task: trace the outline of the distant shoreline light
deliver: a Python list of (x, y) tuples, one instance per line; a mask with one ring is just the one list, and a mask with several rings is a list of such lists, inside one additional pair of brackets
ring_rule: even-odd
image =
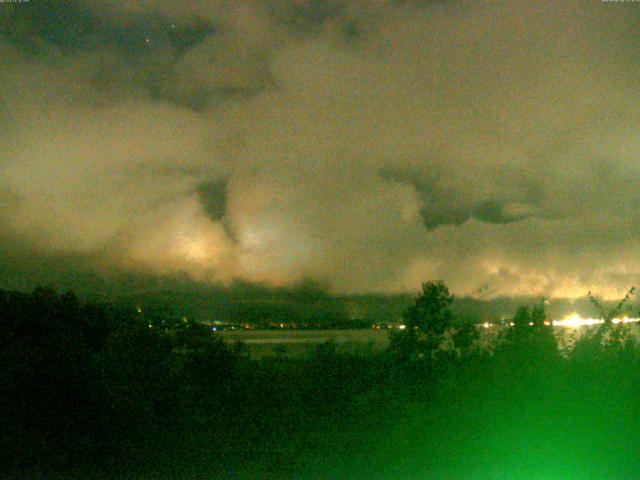
[[(582, 318), (578, 313), (573, 313), (560, 320), (553, 320), (553, 326), (578, 327), (583, 326), (589, 326), (603, 324), (605, 320), (593, 318)], [(625, 316), (623, 317), (611, 319), (613, 324), (619, 324), (636, 323), (640, 321), (640, 318), (633, 318)]]
[[(603, 324), (605, 320), (594, 318), (583, 318), (577, 313), (573, 313), (560, 320), (545, 321), (544, 324), (548, 326), (579, 328), (583, 326), (590, 326)], [(634, 318), (626, 316), (612, 319), (612, 324), (621, 324), (636, 323), (640, 322), (640, 318)], [(496, 326), (515, 326), (514, 322), (509, 322), (500, 324), (485, 322), (479, 325), (480, 326), (487, 329)], [(532, 321), (528, 325), (533, 326)]]

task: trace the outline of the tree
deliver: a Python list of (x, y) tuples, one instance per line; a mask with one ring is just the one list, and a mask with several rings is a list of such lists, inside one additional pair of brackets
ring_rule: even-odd
[(609, 329), (613, 323), (613, 319), (622, 314), (629, 313), (630, 301), (636, 290), (635, 286), (632, 286), (624, 297), (619, 302), (616, 307), (607, 311), (589, 290), (588, 295), (590, 301), (598, 311), (599, 316), (603, 321), (603, 330)]
[(514, 366), (519, 368), (537, 364), (541, 361), (549, 361), (556, 360), (559, 354), (553, 328), (549, 323), (545, 323), (546, 319), (545, 302), (542, 300), (532, 306), (526, 305), (520, 305), (512, 319), (513, 326), (507, 329), (504, 336), (504, 342), (500, 350), (509, 357), (509, 362)]
[(631, 287), (623, 298), (618, 303), (614, 308), (607, 311), (591, 292), (588, 292), (589, 300), (596, 309), (598, 313), (598, 317), (602, 320), (602, 324), (594, 331), (588, 332), (578, 341), (574, 349), (574, 356), (584, 355), (585, 352), (601, 350), (611, 352), (616, 351), (623, 352), (632, 348), (633, 342), (629, 326), (622, 322), (614, 323), (614, 319), (618, 318), (621, 316), (632, 315), (631, 299), (637, 288)]
[(430, 358), (435, 351), (439, 349), (444, 340), (445, 333), (451, 327), (452, 319), (452, 313), (450, 307), (454, 299), (447, 287), (442, 281), (430, 281), (422, 284), (422, 292), (416, 299), (414, 304), (409, 306), (403, 314), (405, 329), (401, 331), (392, 333), (390, 339), (392, 349), (404, 358), (412, 358), (418, 356), (426, 356)]
[(422, 284), (422, 292), (418, 297), (413, 305), (409, 306), (404, 312), (403, 317), (407, 328), (419, 330), (422, 334), (435, 337), (443, 335), (450, 326), (452, 318), (450, 307), (454, 299), (445, 284), (441, 281), (430, 281)]

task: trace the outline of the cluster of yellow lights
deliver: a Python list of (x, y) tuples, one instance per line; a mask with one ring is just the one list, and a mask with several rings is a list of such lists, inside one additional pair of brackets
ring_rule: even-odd
[[(561, 320), (555, 320), (552, 322), (554, 326), (576, 327), (583, 326), (587, 326), (596, 325), (604, 323), (604, 320), (600, 319), (592, 318), (582, 318), (578, 313), (574, 313)], [(611, 322), (615, 324), (624, 323), (622, 324), (631, 323), (635, 323), (640, 321), (640, 318), (632, 318), (626, 316), (618, 318), (614, 318)]]
[[(569, 327), (577, 328), (583, 326), (591, 326), (604, 323), (605, 320), (593, 318), (582, 318), (578, 313), (573, 313), (560, 320), (546, 321), (543, 323), (548, 326)], [(618, 324), (622, 323), (624, 324), (640, 322), (640, 318), (633, 318), (626, 316), (618, 318), (614, 318), (612, 321), (613, 324)], [(498, 325), (487, 322), (480, 325), (485, 328), (489, 328)], [(514, 326), (513, 322), (503, 324), (507, 326)], [(533, 323), (529, 323), (530, 326), (533, 326)]]

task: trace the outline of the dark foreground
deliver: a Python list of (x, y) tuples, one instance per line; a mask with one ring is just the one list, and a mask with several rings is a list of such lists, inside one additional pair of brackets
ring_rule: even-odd
[(515, 329), (486, 351), (472, 342), (462, 343), (456, 351), (425, 355), (401, 340), (382, 352), (339, 353), (331, 343), (321, 345), (303, 359), (280, 355), (255, 360), (244, 354), (242, 346), (225, 344), (199, 325), (156, 318), (106, 305), (83, 305), (74, 297), (40, 289), (30, 295), (0, 292), (0, 449), (3, 453), (0, 478), (31, 479), (387, 479), (551, 480), (556, 479), (640, 479), (640, 350), (622, 329), (582, 339), (573, 352), (559, 352), (549, 329)]

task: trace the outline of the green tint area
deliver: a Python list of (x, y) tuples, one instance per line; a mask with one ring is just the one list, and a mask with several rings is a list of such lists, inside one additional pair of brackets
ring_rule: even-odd
[(474, 343), (463, 342), (464, 350), (430, 349), (416, 333), (411, 342), (396, 342), (396, 347), (418, 349), (418, 355), (394, 351), (345, 354), (330, 342), (311, 349), (306, 357), (289, 357), (283, 352), (257, 360), (246, 355), (241, 345), (227, 345), (202, 325), (154, 311), (152, 319), (142, 308), (129, 310), (106, 305), (83, 305), (73, 296), (40, 289), (31, 294), (0, 293), (1, 382), (9, 387), (0, 391), (2, 474), (11, 478), (210, 479), (516, 480), (633, 479), (640, 470), (640, 349), (622, 330), (583, 336), (571, 355), (560, 355), (550, 327), (529, 325), (541, 312), (518, 310), (512, 329), (497, 337), (490, 351), (473, 347)]

